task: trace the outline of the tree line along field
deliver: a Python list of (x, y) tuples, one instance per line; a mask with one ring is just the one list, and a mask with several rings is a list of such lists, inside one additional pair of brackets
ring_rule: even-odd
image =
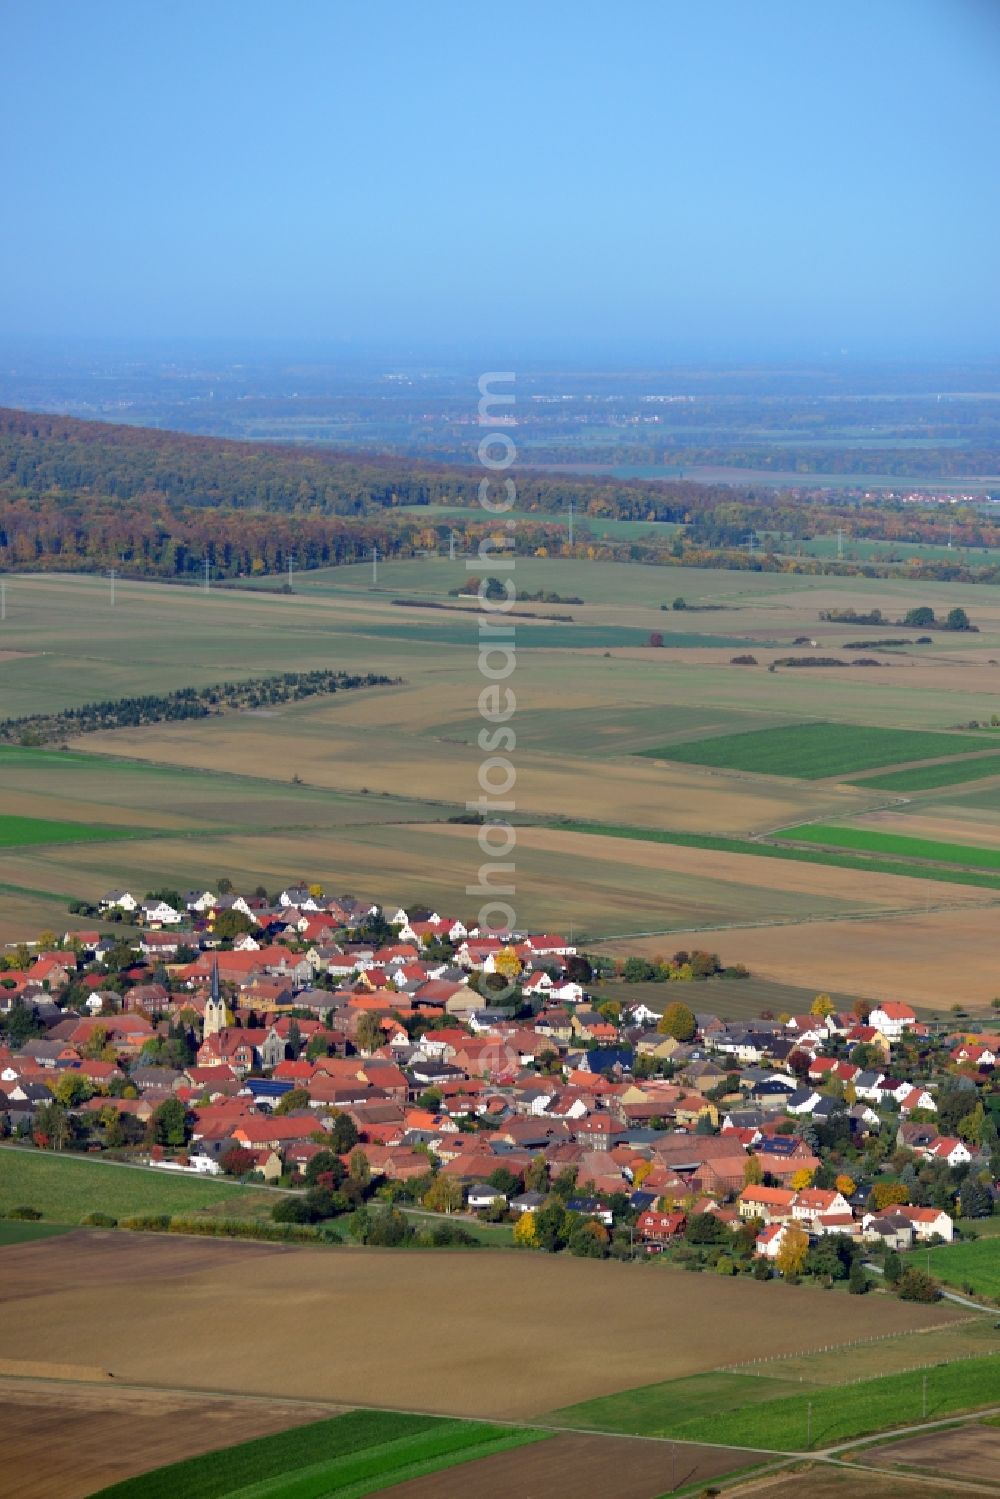
[(841, 723), (810, 722), (716, 737), (704, 740), (643, 751), (647, 756), (724, 769), (813, 780), (846, 775), (869, 769), (936, 757), (958, 756), (997, 744), (985, 735), (955, 734), (890, 729)]

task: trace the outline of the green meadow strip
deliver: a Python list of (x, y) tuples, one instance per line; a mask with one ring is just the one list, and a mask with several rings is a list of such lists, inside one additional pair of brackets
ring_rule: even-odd
[(268, 1479), (289, 1476), (306, 1467), (430, 1430), (436, 1422), (435, 1418), (374, 1411), (355, 1411), (182, 1461), (123, 1481), (100, 1491), (93, 1499), (216, 1499), (225, 1499), (240, 1487)]
[(470, 1421), (378, 1411), (354, 1411), (343, 1415), (204, 1455), (141, 1475), (101, 1491), (94, 1499), (222, 1499), (358, 1499), (404, 1481), (547, 1438), (548, 1433)]
[(827, 845), (865, 852), (882, 853), (908, 858), (990, 869), (1000, 870), (1000, 848), (993, 849), (890, 833), (874, 829), (814, 823), (784, 829), (777, 836), (794, 841)]
[(855, 1438), (1000, 1403), (1000, 1353), (838, 1385), (813, 1385), (804, 1391), (799, 1383), (735, 1375), (722, 1378), (717, 1374), (643, 1387), (555, 1412), (548, 1419), (557, 1424), (597, 1430), (793, 1452), (813, 1450)]
[(553, 820), (546, 825), (552, 828), (594, 836), (612, 837), (801, 862), (835, 867), (995, 889), (1000, 889), (1000, 876), (969, 870), (940, 867), (820, 849), (795, 848), (774, 843), (712, 835), (704, 835), (571, 820)]
[(993, 777), (1000, 776), (1000, 755), (992, 754), (961, 760), (954, 760), (853, 779), (851, 783), (862, 789), (875, 789), (901, 792), (927, 790)]
[(0, 814), (0, 847), (28, 847), (81, 842), (101, 842), (150, 836), (153, 830), (139, 829), (126, 826), (116, 827), (25, 817), (14, 814)]

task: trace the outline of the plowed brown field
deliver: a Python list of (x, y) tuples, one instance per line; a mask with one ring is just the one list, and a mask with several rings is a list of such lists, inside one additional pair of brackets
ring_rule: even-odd
[(78, 1499), (132, 1475), (205, 1452), (331, 1416), (337, 1412), (327, 1405), (224, 1398), (109, 1387), (0, 1380), (0, 1499)]
[(3, 1352), (10, 1359), (102, 1365), (123, 1382), (225, 1393), (249, 1393), (502, 1418), (527, 1417), (604, 1394), (713, 1368), (736, 1359), (794, 1352), (882, 1332), (904, 1331), (949, 1319), (938, 1305), (925, 1309), (888, 1299), (838, 1298), (834, 1322), (829, 1295), (819, 1290), (691, 1274), (655, 1265), (609, 1263), (508, 1252), (321, 1250), (252, 1246), (82, 1231), (0, 1250), (0, 1281), (19, 1289), (3, 1307)]
[(651, 1499), (696, 1482), (708, 1483), (711, 1479), (745, 1465), (750, 1455), (732, 1449), (593, 1435), (560, 1435), (535, 1445), (496, 1455), (394, 1486), (392, 1499), (470, 1499), (509, 1499), (513, 1496), (537, 1496), (550, 1499)]
[(1000, 1491), (1000, 1428), (981, 1425), (964, 1425), (959, 1428), (933, 1432), (865, 1450), (862, 1461), (890, 1469), (899, 1463), (907, 1468), (924, 1470), (936, 1476), (993, 1482)]
[[(849, 920), (819, 920), (756, 929), (738, 928), (709, 934), (673, 932), (674, 946), (703, 945), (719, 952), (724, 963), (746, 962), (756, 977), (791, 985), (815, 987), (876, 1000), (893, 999), (946, 1011), (954, 1002), (985, 1009), (998, 991), (996, 959), (997, 903), (983, 903), (964, 908)], [(630, 942), (627, 950), (650, 956), (663, 950), (663, 938)]]

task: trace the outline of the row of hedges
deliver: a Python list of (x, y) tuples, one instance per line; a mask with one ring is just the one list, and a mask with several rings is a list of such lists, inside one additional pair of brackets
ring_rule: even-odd
[(299, 1224), (279, 1224), (251, 1220), (194, 1218), (146, 1213), (120, 1219), (117, 1226), (127, 1231), (173, 1233), (210, 1237), (231, 1238), (263, 1241), (324, 1243), (341, 1242), (340, 1236), (333, 1229)]

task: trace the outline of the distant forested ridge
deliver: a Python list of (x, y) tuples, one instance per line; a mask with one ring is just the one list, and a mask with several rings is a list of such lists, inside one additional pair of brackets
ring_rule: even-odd
[[(374, 546), (385, 559), (441, 550), (453, 530), (463, 551), (474, 550), (497, 523), (477, 507), (482, 468), (462, 468), (427, 460), (237, 441), (0, 408), (0, 570), (94, 571), (114, 565), (124, 575), (184, 581), (200, 575), (207, 560), (215, 577), (233, 579), (282, 573), (291, 559), (302, 569), (356, 562), (371, 555)], [(685, 481), (628, 479), (516, 470), (518, 524), (513, 536), (518, 553), (766, 571), (883, 576), (894, 574), (899, 561), (806, 556), (803, 543), (844, 529), (851, 540), (1000, 548), (1000, 524), (973, 506), (876, 500)], [(908, 577), (1000, 582), (1000, 566), (956, 554), (907, 560)], [(604, 535), (604, 523), (621, 520), (668, 523), (661, 534)], [(564, 520), (572, 499), (578, 530), (571, 550)], [(461, 507), (466, 514), (450, 515), (437, 506)], [(747, 548), (748, 534), (756, 533), (757, 547)]]

